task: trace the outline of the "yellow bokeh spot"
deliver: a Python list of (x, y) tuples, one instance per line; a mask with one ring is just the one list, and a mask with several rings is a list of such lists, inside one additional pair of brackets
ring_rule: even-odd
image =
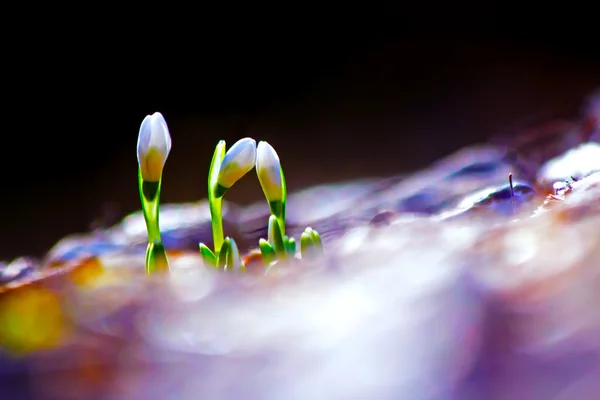
[(11, 352), (21, 354), (56, 347), (60, 344), (66, 333), (66, 320), (59, 301), (54, 293), (38, 285), (33, 284), (8, 291), (0, 295), (0, 346)]
[(84, 260), (71, 271), (70, 276), (72, 280), (76, 285), (81, 286), (93, 286), (99, 279), (103, 274), (103, 268), (99, 260), (95, 257)]

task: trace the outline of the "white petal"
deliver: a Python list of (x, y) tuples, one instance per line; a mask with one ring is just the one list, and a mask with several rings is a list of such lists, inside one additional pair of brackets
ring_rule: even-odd
[(226, 164), (231, 162), (235, 160), (235, 163), (243, 167), (250, 165), (254, 166), (255, 161), (256, 157), (256, 143), (254, 139), (248, 137), (239, 140), (227, 151), (222, 164)]
[(271, 145), (264, 141), (261, 141), (258, 145), (257, 151), (256, 166), (257, 174), (266, 197), (268, 201), (276, 201), (281, 199), (282, 195), (282, 190), (281, 167), (279, 158), (276, 152)]
[(147, 154), (150, 143), (151, 137), (151, 116), (147, 115), (143, 120), (141, 124), (138, 137), (137, 150), (137, 154), (138, 164), (142, 165), (141, 164), (145, 154)]
[(219, 168), (219, 173), (217, 182), (224, 187), (229, 188), (237, 181), (254, 167), (256, 156), (256, 143), (254, 139), (250, 138), (243, 138), (238, 141), (227, 151)]
[(168, 155), (171, 149), (171, 139), (168, 128), (166, 122), (164, 118), (160, 112), (155, 112), (151, 117), (151, 125), (152, 133), (151, 146), (155, 146), (157, 149), (161, 149), (165, 155), (165, 160)]
[(160, 179), (164, 165), (171, 149), (171, 139), (167, 125), (161, 113), (157, 112), (145, 117), (141, 124), (138, 137), (137, 154), (138, 163), (142, 171), (142, 176), (145, 180), (154, 181)]

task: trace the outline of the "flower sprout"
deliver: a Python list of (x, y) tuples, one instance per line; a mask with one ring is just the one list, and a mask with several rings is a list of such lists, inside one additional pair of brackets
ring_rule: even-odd
[(226, 268), (228, 269), (239, 270), (245, 267), (242, 260), (238, 247), (234, 239), (230, 237), (230, 244), (227, 256), (227, 261)]
[(307, 258), (318, 255), (323, 253), (323, 247), (322, 240), (318, 232), (310, 227), (307, 227), (301, 236), (300, 241), (300, 250), (302, 258)]
[(162, 243), (159, 225), (159, 207), (162, 177), (162, 172), (167, 158), (171, 149), (171, 139), (167, 125), (161, 113), (155, 112), (154, 114), (146, 116), (141, 124), (138, 136), (137, 151), (137, 157), (139, 166), (138, 173), (138, 181), (141, 204), (148, 234), (148, 245), (146, 253), (146, 271), (150, 274), (157, 270), (169, 270), (169, 265), (165, 249)]
[(226, 270), (239, 270), (245, 267), (241, 258), (239, 250), (237, 245), (234, 239), (227, 236), (224, 240), (223, 245), (219, 254), (218, 262), (217, 266)]
[(271, 214), (276, 217), (280, 227), (282, 237), (285, 236), (285, 216), (286, 200), (287, 196), (285, 179), (279, 158), (272, 146), (265, 141), (261, 141), (258, 145), (256, 161), (256, 168), (259, 181), (270, 208)]
[(171, 139), (165, 119), (160, 112), (155, 112), (154, 114), (146, 116), (141, 124), (138, 137), (137, 150), (137, 158), (143, 180), (149, 182), (157, 182), (160, 180), (165, 163), (171, 149)]

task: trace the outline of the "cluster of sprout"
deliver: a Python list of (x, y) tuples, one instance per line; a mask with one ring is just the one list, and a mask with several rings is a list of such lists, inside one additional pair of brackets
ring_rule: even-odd
[[(238, 141), (226, 152), (226, 142), (222, 140), (217, 144), (209, 170), (208, 181), (208, 198), (212, 227), (214, 250), (200, 242), (199, 250), (205, 264), (229, 270), (244, 270), (245, 266), (234, 238), (224, 236), (222, 214), (222, 199), (229, 188), (255, 167), (257, 175), (270, 209), (267, 238), (259, 240), (258, 245), (265, 265), (269, 266), (278, 260), (296, 257), (297, 247), (295, 239), (285, 234), (285, 221), (287, 192), (285, 180), (279, 157), (271, 145), (264, 141), (257, 143), (253, 138), (243, 138)], [(148, 244), (146, 254), (146, 272), (151, 273), (157, 270), (168, 270), (169, 266), (165, 248), (162, 242), (159, 225), (159, 202), (163, 169), (171, 148), (171, 139), (167, 125), (162, 115), (157, 112), (151, 115), (146, 116), (141, 125), (138, 138), (137, 153), (139, 168), (139, 191), (148, 234)], [(321, 238), (316, 231), (309, 227), (301, 234), (299, 254), (302, 258), (321, 253), (323, 249)]]

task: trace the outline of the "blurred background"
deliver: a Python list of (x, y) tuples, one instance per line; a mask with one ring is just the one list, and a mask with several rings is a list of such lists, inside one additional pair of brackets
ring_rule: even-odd
[[(229, 145), (244, 135), (271, 142), (280, 155), (291, 192), (313, 184), (374, 176), (387, 176), (416, 170), (468, 144), (481, 142), (493, 135), (517, 132), (523, 126), (559, 117), (577, 117), (582, 100), (600, 85), (600, 60), (596, 22), (589, 24), (589, 10), (578, 8), (555, 10), (551, 18), (544, 9), (523, 16), (522, 10), (494, 6), (462, 7), (429, 1), (421, 5), (359, 8), (344, 7), (330, 12), (310, 10), (282, 11), (273, 9), (240, 11), (237, 17), (200, 11), (171, 18), (154, 8), (149, 16), (137, 16), (138, 27), (125, 17), (95, 22), (81, 14), (66, 26), (57, 23), (25, 40), (17, 30), (4, 43), (4, 68), (2, 92), (4, 107), (2, 174), (0, 259), (7, 260), (20, 255), (41, 255), (66, 234), (89, 231), (91, 224), (112, 223), (138, 208), (136, 145), (139, 126), (144, 116), (159, 110), (166, 118), (174, 144), (164, 172), (162, 203), (195, 201), (205, 197), (208, 166), (217, 140), (225, 139)], [(248, 176), (233, 188), (226, 198), (243, 205), (260, 199), (261, 193), (256, 180)]]

